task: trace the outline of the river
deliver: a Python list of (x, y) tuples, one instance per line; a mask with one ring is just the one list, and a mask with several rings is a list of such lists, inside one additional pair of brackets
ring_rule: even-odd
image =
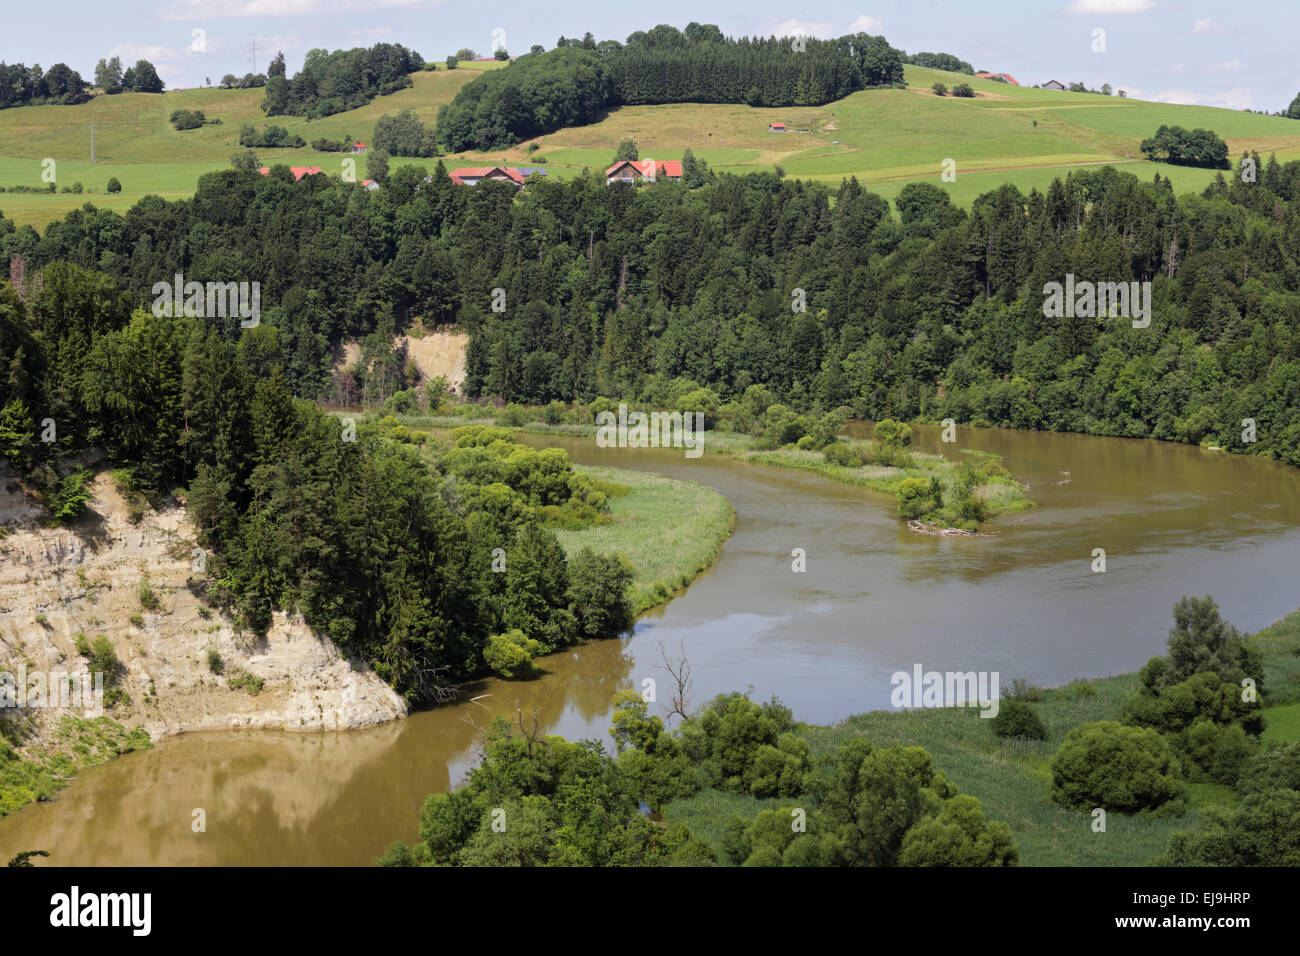
[[(1227, 618), (1243, 630), (1257, 630), (1300, 606), (1294, 575), (1300, 556), (1300, 471), (1251, 457), (1156, 442), (1044, 433), (960, 429), (956, 445), (942, 445), (938, 428), (914, 428), (916, 447), (953, 456), (963, 447), (1000, 454), (1039, 507), (992, 521), (990, 536), (942, 538), (914, 535), (895, 517), (893, 499), (806, 473), (741, 463), (719, 454), (687, 460), (681, 450), (600, 450), (591, 438), (522, 435), (529, 444), (564, 446), (575, 462), (649, 470), (710, 485), (725, 494), (736, 510), (735, 529), (715, 566), (678, 599), (642, 618), (629, 639), (591, 644), (540, 660), (546, 676), (530, 682), (481, 681), (469, 690), (484, 699), (423, 712), (389, 726), (347, 733), (222, 732), (186, 735), (83, 772), (52, 801), (30, 806), (0, 821), (0, 849), (49, 849), (52, 865), (364, 865), (394, 839), (414, 840), (424, 795), (456, 785), (473, 762), (476, 733), (496, 712), (536, 714), (545, 729), (571, 738), (605, 738), (614, 691), (655, 678), (661, 702), (670, 696), (658, 646), (690, 660), (695, 704), (725, 690), (749, 690), (760, 699), (776, 694), (804, 721), (823, 723), (889, 704), (892, 673), (920, 664), (927, 670), (989, 671), (1046, 685), (1135, 669), (1163, 648), (1174, 602), (1184, 594), (1213, 594)], [(791, 571), (794, 548), (806, 552), (806, 573)], [(206, 832), (191, 831), (195, 808), (205, 810)], [(1092, 571), (1096, 547), (1106, 550), (1106, 572)]]

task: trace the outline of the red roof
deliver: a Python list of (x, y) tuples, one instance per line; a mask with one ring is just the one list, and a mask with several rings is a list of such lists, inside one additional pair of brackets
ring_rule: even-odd
[(1011, 75), (1003, 73), (998, 74), (992, 73), (977, 73), (976, 78), (1000, 78), (1010, 84), (1019, 86), (1020, 84)]
[(525, 177), (516, 167), (507, 167), (495, 166), (493, 167), (472, 167), (458, 168), (450, 171), (449, 175), (453, 182), (459, 185), (464, 185), (463, 179), (467, 177), (478, 179), (486, 178), (492, 173), (498, 171), (502, 173), (509, 179), (519, 185), (523, 185)]
[(785, 123), (770, 123), (769, 126), (773, 129), (785, 129)]
[[(315, 175), (322, 172), (321, 168), (316, 165), (311, 167), (289, 167), (295, 181), (298, 181), (306, 175)], [(261, 167), (259, 170), (260, 174), (264, 176), (268, 175), (270, 171), (270, 167)]]
[(644, 177), (652, 177), (681, 178), (681, 161), (661, 161), (649, 160), (633, 161), (625, 160), (614, 164), (604, 172), (607, 178), (626, 166), (631, 166)]

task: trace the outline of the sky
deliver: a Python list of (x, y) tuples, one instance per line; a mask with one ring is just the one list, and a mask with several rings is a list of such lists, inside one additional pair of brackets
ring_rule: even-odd
[(142, 57), (152, 61), (169, 88), (214, 84), (226, 73), (264, 72), (270, 56), (282, 49), (292, 75), (312, 48), (337, 49), (396, 41), (435, 61), (466, 46), (485, 56), (502, 43), (514, 54), (537, 44), (551, 49), (560, 35), (624, 40), (628, 34), (665, 22), (681, 28), (691, 21), (716, 24), (727, 35), (806, 35), (828, 37), (859, 31), (884, 35), (896, 48), (954, 53), (980, 70), (1009, 73), (1022, 84), (1078, 80), (1097, 89), (1105, 82), (1140, 99), (1271, 111), (1284, 110), (1300, 90), (1300, 59), (1294, 48), (1300, 33), (1300, 1), (1237, 2), (1185, 0), (895, 0), (888, 2), (791, 3), (786, 0), (660, 0), (652, 5), (564, 0), (257, 0), (63, 0), (54, 15), (42, 3), (6, 4), (0, 60), (49, 66), (62, 60), (90, 80), (99, 58), (118, 55), (126, 66)]

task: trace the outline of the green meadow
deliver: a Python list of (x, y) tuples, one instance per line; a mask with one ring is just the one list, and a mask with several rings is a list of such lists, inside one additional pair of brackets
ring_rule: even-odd
[[(503, 151), (457, 153), (444, 158), (448, 165), (540, 165), (552, 177), (565, 178), (606, 168), (620, 139), (634, 138), (645, 158), (676, 159), (688, 148), (719, 171), (739, 173), (780, 168), (788, 175), (833, 184), (854, 175), (888, 199), (910, 181), (931, 181), (949, 191), (957, 205), (968, 206), (979, 195), (1005, 182), (1039, 190), (1075, 169), (1110, 163), (1148, 179), (1157, 172), (1172, 179), (1178, 192), (1200, 191), (1216, 172), (1147, 162), (1140, 158), (1139, 143), (1163, 123), (1212, 129), (1227, 141), (1232, 157), (1247, 149), (1284, 159), (1300, 158), (1300, 121), (1212, 107), (1173, 105), (1112, 96), (1039, 90), (912, 66), (906, 68), (907, 89), (864, 90), (822, 107), (758, 108), (727, 104), (670, 104), (612, 109), (599, 123), (556, 131)], [(415, 73), (412, 88), (376, 99), (362, 108), (313, 121), (297, 117), (265, 117), (259, 107), (264, 91), (209, 88), (95, 98), (84, 105), (28, 107), (0, 111), (0, 186), (41, 185), (41, 159), (55, 159), (59, 187), (81, 181), (84, 194), (0, 194), (0, 210), (15, 222), (40, 227), (87, 202), (121, 211), (151, 192), (172, 200), (191, 194), (200, 174), (226, 166), (237, 149), (240, 125), (274, 123), (307, 140), (352, 138), (368, 142), (378, 116), (411, 108), (425, 123), (482, 71), (502, 66), (495, 61)], [(355, 159), (357, 178), (365, 178), (365, 157), (301, 149), (259, 151), (264, 164), (317, 165), (330, 174), (342, 174), (345, 160)], [(174, 109), (198, 109), (222, 124), (176, 132), (166, 120)], [(970, 84), (974, 98), (935, 97), (933, 82)], [(110, 175), (120, 179), (124, 191), (111, 197), (104, 192)], [(955, 182), (940, 180), (944, 160), (955, 163)], [(434, 165), (430, 159), (394, 159), (390, 165)], [(768, 132), (771, 122), (787, 123), (789, 133)], [(95, 128), (95, 165), (90, 165), (90, 129)]]

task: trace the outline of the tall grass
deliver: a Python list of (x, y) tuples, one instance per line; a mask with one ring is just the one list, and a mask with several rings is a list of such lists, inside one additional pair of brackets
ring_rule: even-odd
[(731, 530), (735, 512), (722, 494), (701, 484), (673, 480), (657, 474), (612, 468), (575, 465), (575, 469), (601, 481), (627, 486), (629, 493), (609, 499), (613, 522), (576, 530), (560, 529), (554, 533), (570, 556), (585, 547), (602, 554), (621, 553), (633, 567), (635, 574), (630, 594), (637, 614), (666, 601), (686, 588), (697, 576), (713, 564)]

